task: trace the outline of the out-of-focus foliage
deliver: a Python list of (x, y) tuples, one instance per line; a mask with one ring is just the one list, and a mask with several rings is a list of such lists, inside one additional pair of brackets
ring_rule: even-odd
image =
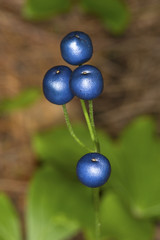
[[(160, 186), (159, 172), (160, 162), (160, 140), (154, 135), (155, 131), (155, 124), (153, 120), (148, 117), (141, 117), (128, 126), (117, 141), (113, 141), (103, 133), (99, 132), (99, 137), (101, 145), (101, 152), (111, 160), (112, 172), (110, 180), (103, 188), (104, 193), (108, 190), (107, 186), (111, 188), (111, 193), (110, 197), (103, 200), (103, 220), (102, 225), (107, 226), (106, 222), (109, 221), (105, 216), (105, 211), (109, 210), (113, 218), (110, 222), (108, 231), (104, 231), (105, 236), (110, 235), (115, 239), (129, 239), (129, 234), (131, 234), (130, 239), (149, 239), (153, 232), (153, 225), (152, 220), (160, 216), (159, 208), (160, 204), (159, 186)], [(60, 170), (65, 174), (72, 172), (74, 178), (76, 178), (75, 173), (75, 166), (78, 160), (85, 152), (81, 150), (78, 146), (67, 133), (65, 129), (62, 128), (49, 131), (36, 135), (33, 139), (33, 143), (34, 149), (43, 163), (46, 164), (51, 164), (60, 168), (60, 165), (66, 166)], [(74, 128), (81, 138), (83, 138), (89, 146), (89, 137), (86, 130), (83, 126), (77, 125)], [(118, 216), (114, 210), (114, 207), (120, 209), (116, 211), (123, 214), (119, 217), (120, 221), (117, 223)], [(112, 231), (118, 223), (119, 225), (116, 232), (112, 235)], [(128, 223), (129, 227), (123, 228)], [(113, 198), (113, 202), (109, 200)], [(139, 238), (136, 237), (138, 233)], [(107, 203), (105, 207), (105, 202)]]
[[(114, 141), (111, 138), (98, 130), (102, 154), (106, 155), (110, 160), (112, 168), (112, 173), (109, 182), (102, 187), (102, 194), (100, 204), (100, 208), (102, 228), (102, 239), (125, 240), (151, 240), (153, 236), (155, 226), (155, 222), (160, 216), (160, 193), (159, 189), (160, 183), (159, 175), (160, 161), (160, 141), (155, 134), (155, 122), (150, 117), (142, 117), (137, 119), (124, 130), (118, 140)], [(67, 129), (63, 127), (36, 134), (32, 140), (35, 153), (42, 164), (40, 168), (34, 176), (29, 188), (26, 220), (27, 226), (28, 240), (37, 240), (41, 239), (52, 240), (64, 240), (72, 236), (82, 229), (87, 240), (94, 240), (93, 220), (94, 216), (91, 193), (91, 189), (84, 186), (79, 182), (76, 176), (75, 166), (80, 157), (86, 153), (73, 141), (71, 136), (67, 133)], [(89, 145), (90, 140), (87, 129), (82, 125), (79, 124), (74, 126), (75, 132)], [(12, 208), (9, 207), (7, 214), (12, 216)], [(0, 210), (4, 208), (3, 204), (0, 200)], [(17, 234), (13, 240), (19, 240), (19, 235)], [(11, 218), (6, 218), (6, 227)], [(2, 227), (0, 222), (0, 233)], [(8, 199), (4, 199), (8, 203)]]
[(35, 102), (40, 96), (40, 90), (36, 88), (29, 88), (31, 89), (26, 89), (23, 91), (18, 95), (12, 98), (6, 99), (1, 100), (0, 103), (0, 115), (5, 114), (11, 113), (13, 111), (21, 109), (29, 106)]
[(7, 196), (1, 193), (0, 194), (0, 239), (3, 240), (21, 240), (21, 236), (20, 225), (18, 217), (15, 209)]
[(51, 17), (52, 16), (65, 12), (69, 10), (71, 5), (69, 0), (31, 0), (27, 0), (24, 6), (23, 11), (23, 15), (28, 19), (34, 19), (39, 20)]
[(112, 33), (115, 34), (119, 34), (123, 33), (126, 29), (129, 23), (130, 14), (127, 6), (123, 1), (119, 0), (99, 0), (101, 1), (93, 0), (82, 0), (82, 6), (86, 12), (94, 14), (99, 17), (102, 21), (103, 25)]
[[(86, 153), (86, 150), (84, 149), (76, 143), (74, 139), (70, 136), (69, 132), (66, 126), (60, 126), (62, 127), (57, 127), (41, 133), (39, 133), (34, 136), (33, 137), (32, 141), (34, 150), (39, 157), (40, 161), (44, 163), (51, 163), (57, 166), (63, 170), (64, 171), (75, 176), (75, 172), (76, 162), (80, 157)], [(81, 139), (89, 146), (91, 145), (91, 142), (89, 134), (86, 128), (82, 124), (78, 124), (74, 126), (74, 128), (76, 133), (79, 137)]]
[(133, 215), (137, 216), (139, 218), (145, 218), (160, 217), (160, 179), (159, 175), (160, 163), (160, 140), (155, 134), (155, 124), (153, 120), (148, 118), (141, 118), (134, 122), (123, 131), (121, 136), (117, 144), (116, 157), (114, 155), (112, 159), (115, 171), (113, 172), (112, 185), (114, 189), (117, 193), (123, 200), (127, 202), (129, 208)]
[[(101, 1), (93, 0), (79, 0), (78, 2), (83, 11), (87, 13), (92, 14), (100, 18), (105, 28), (109, 30), (112, 34), (116, 35), (121, 34), (125, 31), (128, 26), (130, 18), (130, 13), (129, 9), (123, 0), (99, 0)], [(44, 0), (26, 0), (26, 2), (23, 9), (23, 14), (25, 18), (30, 19), (36, 20), (47, 19), (56, 15), (70, 10), (71, 8), (71, 1), (67, 0), (51, 0), (53, 1), (48, 0), (42, 1)], [(73, 1), (72, 4), (76, 4)]]
[[(66, 173), (71, 174), (75, 178), (75, 169), (77, 162), (83, 155), (87, 153), (85, 149), (78, 144), (70, 135), (68, 130), (66, 126), (60, 126), (58, 127), (49, 129), (43, 132), (37, 134), (33, 136), (32, 141), (33, 150), (37, 155), (39, 157), (39, 161), (43, 162), (44, 164), (48, 163), (54, 165), (55, 165)], [(110, 138), (105, 134), (101, 130), (98, 133), (100, 139), (101, 145), (101, 149), (102, 153), (106, 154), (106, 156), (110, 157), (110, 151), (113, 156), (115, 150), (115, 146)], [(74, 129), (77, 136), (88, 146), (93, 149), (89, 133), (87, 129), (84, 125), (79, 123), (74, 125)]]
[(111, 192), (106, 192), (102, 198), (101, 207), (102, 230), (103, 235), (105, 239), (106, 235), (108, 239), (123, 240), (151, 240), (153, 235), (154, 226), (152, 222), (148, 220), (141, 220), (133, 217), (130, 213), (125, 205), (121, 202), (119, 198), (115, 193)]
[(92, 228), (94, 216), (91, 201), (91, 193), (89, 189), (85, 188), (78, 182), (67, 176), (62, 171), (61, 173), (53, 167), (44, 167), (36, 174), (32, 182), (28, 197), (28, 209), (27, 213), (28, 233), (28, 240), (37, 240), (41, 239), (52, 240), (56, 240), (67, 239), (77, 233), (78, 230), (88, 228)]

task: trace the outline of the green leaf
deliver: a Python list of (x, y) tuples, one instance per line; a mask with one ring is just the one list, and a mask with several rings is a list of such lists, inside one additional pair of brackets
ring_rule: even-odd
[(57, 14), (65, 12), (69, 10), (71, 5), (70, 2), (70, 0), (33, 0), (27, 0), (24, 6), (23, 11), (23, 15), (28, 19), (35, 19), (35, 20), (48, 18)]
[(126, 29), (129, 23), (130, 15), (130, 14), (129, 10), (127, 6), (123, 1), (119, 0), (103, 0), (99, 1), (95, 0), (82, 0), (82, 6), (85, 11), (96, 15), (101, 18), (102, 21), (105, 27), (110, 30), (110, 32), (116, 35), (119, 34), (123, 33)]
[[(153, 135), (155, 130), (155, 124), (153, 120), (144, 117), (136, 120), (124, 131), (118, 141), (113, 141), (101, 131), (98, 131), (98, 133), (101, 145), (101, 153), (105, 155), (110, 160), (112, 169), (111, 176), (108, 183), (103, 186), (104, 190), (111, 186), (114, 190), (121, 198), (129, 208), (131, 213), (139, 218), (154, 217), (160, 217), (160, 194), (159, 190), (160, 180), (159, 176), (160, 160), (160, 141)], [(77, 161), (86, 153), (72, 138), (65, 127), (59, 127), (59, 128), (51, 130), (47, 132), (41, 133), (33, 137), (33, 146), (36, 153), (44, 163), (51, 163), (62, 171), (66, 175), (70, 175), (74, 179), (76, 178), (75, 171)], [(85, 141), (88, 146), (91, 141), (86, 128), (82, 125), (74, 125), (75, 131), (80, 138)]]
[(34, 103), (40, 96), (40, 92), (39, 90), (35, 88), (31, 88), (23, 91), (18, 95), (14, 97), (9, 99), (5, 99), (0, 101), (0, 114), (9, 113), (15, 110), (19, 110), (19, 109), (27, 107)]
[(0, 196), (0, 239), (3, 240), (20, 240), (21, 238), (20, 223), (15, 209), (7, 196), (1, 193)]
[(81, 184), (66, 177), (61, 173), (50, 167), (45, 167), (47, 168), (43, 168), (37, 172), (31, 184), (29, 193), (28, 197), (27, 218), (27, 224), (28, 240), (56, 240), (67, 239), (75, 234), (81, 228), (85, 230), (86, 226), (91, 227), (92, 229), (93, 215), (93, 211), (91, 201), (91, 193), (89, 189), (85, 187)]
[[(66, 126), (61, 126), (54, 128), (44, 132), (34, 135), (32, 141), (33, 149), (40, 159), (42, 161), (46, 163), (52, 163), (59, 167), (66, 172), (73, 173), (74, 173), (75, 176), (75, 169), (77, 161), (85, 154), (87, 153), (85, 149), (84, 149), (78, 144), (75, 141), (69, 133), (69, 132)], [(73, 126), (73, 128), (77, 135), (80, 139), (84, 140), (87, 145), (90, 145), (91, 143), (90, 137), (87, 129), (83, 125), (79, 124)]]
[(141, 220), (137, 219), (130, 215), (128, 210), (125, 207), (120, 201), (118, 197), (113, 193), (112, 192), (108, 192), (103, 196), (100, 210), (101, 212), (102, 227), (102, 231), (103, 239), (124, 240), (149, 240), (153, 238), (153, 234), (154, 226), (150, 221), (146, 220)]
[(129, 205), (131, 213), (139, 218), (152, 217), (160, 217), (160, 193), (159, 189), (160, 183), (159, 171), (160, 167), (160, 140), (156, 137), (155, 132), (155, 123), (152, 118), (143, 117), (136, 120), (126, 128), (119, 140), (119, 144), (117, 149), (117, 153), (113, 157), (112, 161), (113, 169), (113, 175), (111, 181), (112, 185), (115, 190), (123, 199)]
[[(69, 173), (75, 175), (75, 169), (77, 162), (83, 155), (87, 153), (85, 149), (80, 146), (72, 137), (69, 132), (66, 126), (58, 126), (60, 127), (53, 128), (43, 132), (35, 134), (32, 139), (32, 143), (33, 149), (41, 161), (45, 163), (52, 163), (61, 169), (61, 170)], [(114, 145), (112, 140), (105, 134), (101, 131), (98, 131), (98, 136), (101, 144), (101, 152), (105, 154), (109, 158), (113, 155), (114, 149)], [(82, 124), (73, 124), (73, 128), (76, 134), (81, 140), (85, 142), (86, 145), (92, 148), (92, 144), (90, 136), (87, 128)]]

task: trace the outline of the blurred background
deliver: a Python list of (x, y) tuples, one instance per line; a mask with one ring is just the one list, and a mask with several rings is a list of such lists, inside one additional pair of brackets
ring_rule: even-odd
[[(95, 53), (89, 63), (94, 65), (100, 69), (104, 78), (105, 86), (103, 94), (94, 101), (95, 116), (96, 126), (102, 129), (114, 138), (118, 137), (128, 123), (138, 116), (143, 115), (152, 115), (156, 122), (156, 133), (160, 134), (160, 46), (159, 42), (160, 36), (160, 0), (129, 0), (125, 2), (116, 0), (101, 0), (97, 1), (85, 0), (74, 0), (70, 1), (62, 0), (38, 0), (0, 0), (0, 106), (0, 190), (8, 194), (18, 210), (22, 223), (24, 223), (24, 211), (26, 204), (26, 191), (30, 180), (39, 164), (31, 143), (32, 136), (36, 133), (64, 123), (63, 111), (61, 107), (49, 103), (43, 96), (41, 89), (42, 80), (45, 73), (48, 69), (56, 65), (67, 65), (62, 58), (60, 52), (60, 42), (67, 33), (77, 30), (85, 32), (91, 37)], [(74, 98), (72, 102), (67, 104), (68, 110), (73, 121), (79, 121), (83, 119), (78, 100)], [(160, 239), (158, 224), (154, 239)]]

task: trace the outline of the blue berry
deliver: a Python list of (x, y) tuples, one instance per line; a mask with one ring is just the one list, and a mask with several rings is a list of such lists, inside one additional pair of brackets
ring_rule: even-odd
[(103, 80), (101, 72), (95, 67), (90, 65), (83, 65), (77, 68), (73, 71), (70, 84), (71, 84), (71, 88), (74, 94), (78, 97), (85, 100), (91, 100), (99, 96), (101, 93), (103, 89)]
[(74, 96), (70, 88), (70, 81), (71, 73), (72, 73), (71, 69), (65, 66), (56, 66), (47, 71), (47, 72), (44, 77), (43, 82), (43, 90), (44, 94), (48, 101), (50, 101), (50, 102), (58, 105), (62, 105), (70, 101)]
[(108, 179), (110, 175), (111, 171), (111, 166), (109, 161), (106, 157), (101, 154), (97, 153), (89, 153), (85, 155), (78, 161), (77, 166), (77, 175), (81, 183), (89, 187), (91, 187), (93, 188), (102, 186)]
[(92, 56), (93, 52), (93, 48), (92, 43), (90, 37), (86, 34), (82, 32), (78, 31), (74, 31), (65, 36), (62, 41), (60, 46), (61, 50), (61, 54), (64, 60), (70, 64), (75, 65), (79, 65), (84, 63), (88, 61)]

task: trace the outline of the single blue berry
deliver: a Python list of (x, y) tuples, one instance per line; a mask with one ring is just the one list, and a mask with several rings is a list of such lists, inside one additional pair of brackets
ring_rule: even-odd
[(43, 82), (43, 90), (44, 94), (48, 101), (50, 101), (50, 102), (58, 105), (62, 105), (70, 101), (74, 96), (70, 88), (70, 83), (71, 73), (72, 73), (71, 69), (65, 66), (56, 66), (47, 71), (47, 72), (44, 77)]
[(103, 89), (103, 78), (101, 73), (96, 67), (89, 65), (83, 65), (77, 68), (73, 71), (70, 84), (71, 84), (71, 88), (74, 94), (78, 97), (85, 100), (91, 100), (99, 96), (101, 93)]
[(77, 175), (81, 183), (89, 187), (95, 188), (98, 187), (102, 186), (108, 179), (110, 175), (111, 171), (111, 166), (109, 161), (106, 157), (101, 154), (97, 153), (89, 153), (85, 155), (78, 161), (76, 171), (77, 169)]
[(78, 31), (74, 31), (65, 36), (61, 42), (60, 49), (61, 47), (61, 54), (64, 60), (70, 64), (75, 65), (79, 65), (84, 63), (88, 61), (92, 56), (93, 52), (93, 48), (92, 43), (90, 38), (86, 33)]

